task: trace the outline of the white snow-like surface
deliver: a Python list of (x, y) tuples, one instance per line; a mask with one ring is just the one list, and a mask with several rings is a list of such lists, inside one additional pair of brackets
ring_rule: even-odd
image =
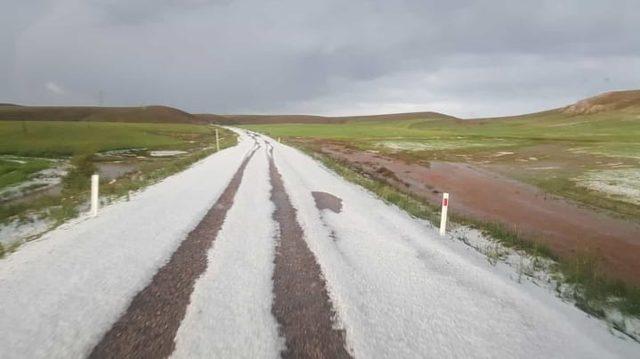
[[(605, 324), (588, 316), (571, 305), (562, 302), (542, 288), (517, 284), (488, 265), (485, 259), (474, 253), (461, 243), (440, 238), (434, 228), (381, 201), (369, 193), (332, 173), (304, 154), (273, 141), (276, 161), (310, 248), (321, 266), (337, 316), (337, 325), (345, 329), (348, 344), (356, 358), (467, 358), (478, 357), (501, 358), (587, 358), (638, 357), (640, 344), (611, 334)], [(318, 211), (310, 191), (325, 191), (343, 199), (343, 213)]]
[(53, 225), (52, 221), (46, 220), (45, 219), (31, 218), (28, 223), (22, 223), (18, 220), (15, 220), (4, 225), (0, 225), (0, 244), (5, 245), (10, 245), (16, 242), (20, 242), (26, 238), (38, 235), (47, 231)]
[(244, 155), (252, 145), (252, 141), (244, 140), (238, 146), (224, 150), (197, 163), (187, 170), (168, 178), (136, 195), (128, 202), (120, 202), (102, 209), (97, 218), (76, 221), (52, 231), (39, 240), (24, 245), (19, 251), (0, 261), (0, 358), (73, 358), (85, 356), (127, 307), (132, 297), (147, 285), (155, 273), (168, 259), (180, 243), (216, 201), (238, 168)]
[(0, 198), (3, 200), (11, 200), (33, 192), (35, 187), (35, 191), (42, 191), (48, 188), (50, 188), (61, 183), (62, 179), (67, 173), (69, 167), (68, 163), (61, 161), (57, 161), (62, 163), (57, 166), (45, 169), (30, 175), (28, 180), (13, 185), (0, 190)]
[(176, 150), (157, 150), (155, 151), (151, 151), (149, 152), (150, 156), (155, 157), (169, 157), (187, 153), (186, 151)]
[[(491, 267), (480, 253), (459, 241), (441, 238), (431, 225), (379, 200), (374, 195), (342, 179), (299, 151), (267, 139), (274, 147), (275, 160), (309, 246), (320, 265), (336, 315), (336, 327), (345, 328), (347, 345), (356, 358), (636, 358), (640, 352), (640, 345), (614, 331), (531, 282), (516, 283), (502, 266)], [(0, 262), (0, 358), (73, 358), (85, 356), (130, 304), (132, 296), (141, 291), (218, 198), (255, 142), (243, 135), (239, 145), (216, 154), (134, 196), (131, 201), (104, 207), (97, 218), (75, 220), (26, 245)], [(275, 233), (265, 146), (250, 160), (232, 206), (208, 256), (208, 270), (197, 280), (185, 317), (176, 336), (175, 358), (228, 357), (277, 357), (284, 344), (272, 315)], [(341, 214), (317, 209), (311, 191), (328, 192), (344, 200)]]
[(603, 193), (615, 199), (634, 204), (640, 205), (640, 168), (630, 168), (628, 169), (600, 170), (589, 171), (575, 179), (576, 184), (591, 190)]
[(270, 200), (270, 189), (267, 158), (264, 147), (256, 153), (249, 163), (231, 208), (208, 256), (208, 269), (198, 280), (190, 299), (190, 304), (176, 337), (176, 347), (173, 358), (277, 358), (284, 347), (284, 340), (278, 336), (278, 324), (271, 312), (273, 297), (273, 286), (272, 277), (274, 266), (276, 225), (272, 218), (274, 207)]

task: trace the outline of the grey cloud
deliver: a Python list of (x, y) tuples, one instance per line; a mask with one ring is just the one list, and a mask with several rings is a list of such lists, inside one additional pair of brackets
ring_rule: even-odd
[[(640, 36), (640, 4), (636, 1), (541, 1), (533, 2), (495, 1), (393, 1), (371, 0), (305, 2), (290, 0), (152, 0), (51, 0), (32, 7), (16, 1), (8, 7), (16, 12), (35, 15), (2, 18), (9, 31), (0, 36), (0, 73), (0, 96), (0, 102), (94, 104), (101, 90), (108, 105), (130, 105), (159, 103), (181, 107), (187, 110), (227, 113), (250, 112), (360, 113), (396, 110), (439, 110), (465, 116), (501, 114), (539, 109), (597, 92), (640, 85)], [(52, 98), (45, 84), (54, 83), (65, 90), (65, 95)]]
[(213, 5), (220, 5), (227, 4), (232, 0), (132, 0), (128, 1), (116, 0), (89, 0), (90, 8), (95, 11), (94, 15), (102, 16), (104, 20), (111, 24), (134, 25), (156, 20), (167, 15), (183, 15), (193, 10)]

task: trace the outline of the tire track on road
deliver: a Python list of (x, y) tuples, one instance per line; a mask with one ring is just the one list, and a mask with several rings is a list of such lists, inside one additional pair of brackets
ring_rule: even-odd
[(135, 296), (126, 311), (93, 349), (89, 356), (91, 358), (167, 358), (175, 348), (175, 335), (185, 314), (196, 279), (207, 269), (207, 252), (212, 245), (225, 219), (227, 212), (232, 206), (235, 195), (242, 180), (245, 168), (257, 149), (256, 145), (244, 159), (223, 193), (196, 227), (179, 246), (170, 259), (154, 276), (151, 282)]
[(276, 207), (273, 217), (278, 222), (280, 237), (276, 247), (275, 268), (273, 276), (275, 298), (272, 311), (280, 326), (280, 331), (286, 341), (286, 349), (282, 354), (283, 358), (351, 358), (346, 348), (344, 331), (333, 328), (332, 318), (334, 313), (319, 266), (304, 239), (304, 234), (296, 219), (296, 212), (285, 190), (282, 178), (273, 160), (271, 145), (269, 143), (269, 169), (272, 188), (271, 199)]

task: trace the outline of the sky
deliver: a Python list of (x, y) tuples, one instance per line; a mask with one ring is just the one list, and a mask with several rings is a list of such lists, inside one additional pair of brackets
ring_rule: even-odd
[(432, 1), (425, 0), (4, 0), (0, 17), (0, 102), (39, 105), (84, 105), (133, 106), (157, 104), (173, 106), (195, 113), (236, 113), (348, 115), (422, 111), (436, 111), (467, 118), (519, 114), (567, 105), (579, 99), (607, 91), (640, 88), (640, 0), (539, 0), (535, 1), (469, 0)]

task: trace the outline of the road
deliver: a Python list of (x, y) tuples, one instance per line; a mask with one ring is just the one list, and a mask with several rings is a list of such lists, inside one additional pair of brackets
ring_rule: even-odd
[(124, 358), (128, 357), (221, 358), (350, 358), (414, 358), (435, 357), (582, 358), (637, 357), (640, 344), (609, 331), (608, 327), (535, 285), (518, 283), (459, 241), (439, 237), (435, 228), (377, 199), (374, 195), (340, 178), (303, 153), (257, 134), (242, 132), (239, 146), (226, 149), (124, 201), (105, 207), (97, 217), (77, 219), (26, 245), (0, 263), (0, 358)]

